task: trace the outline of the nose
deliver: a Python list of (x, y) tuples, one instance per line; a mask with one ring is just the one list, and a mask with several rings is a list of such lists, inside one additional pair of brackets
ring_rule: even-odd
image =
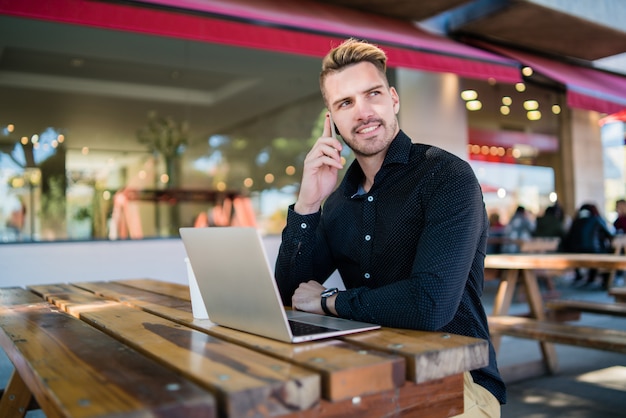
[(355, 114), (356, 117), (359, 121), (371, 119), (375, 114), (372, 105), (364, 98), (359, 98), (355, 104)]

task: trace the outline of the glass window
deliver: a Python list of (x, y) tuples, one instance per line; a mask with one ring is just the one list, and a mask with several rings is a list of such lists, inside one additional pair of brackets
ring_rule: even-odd
[(304, 156), (321, 132), (324, 110), (318, 84), (320, 59), (153, 36), (0, 16), (0, 23), (7, 34), (0, 61), (0, 241), (23, 241), (95, 239), (123, 239), (178, 236), (178, 227), (194, 225), (254, 224), (272, 234), (281, 230), (287, 205), (294, 201)]

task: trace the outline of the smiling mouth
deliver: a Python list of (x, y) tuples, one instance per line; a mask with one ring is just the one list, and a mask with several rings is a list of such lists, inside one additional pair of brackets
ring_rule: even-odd
[(361, 129), (357, 129), (355, 133), (362, 135), (366, 135), (373, 132), (383, 125), (380, 121), (371, 121), (366, 124), (363, 125), (365, 125), (372, 124), (369, 126), (365, 127)]

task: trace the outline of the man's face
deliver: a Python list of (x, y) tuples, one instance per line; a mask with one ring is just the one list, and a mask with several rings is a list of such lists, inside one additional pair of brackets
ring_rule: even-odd
[(388, 87), (385, 79), (372, 63), (363, 62), (348, 67), (339, 72), (327, 76), (324, 82), (325, 97), (334, 122), (346, 143), (354, 152), (358, 156), (373, 156), (386, 151), (399, 129), (396, 115), (399, 110), (399, 98), (395, 89)]

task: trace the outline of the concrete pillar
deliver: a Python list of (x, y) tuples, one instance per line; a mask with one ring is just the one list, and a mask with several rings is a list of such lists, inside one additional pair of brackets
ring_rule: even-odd
[(447, 73), (443, 74), (400, 69), (396, 70), (396, 85), (400, 98), (400, 106), (399, 119), (401, 129), (416, 142), (434, 145), (444, 149), (466, 160), (468, 159), (467, 147), (468, 137), (468, 125), (466, 111), (462, 100), (459, 95), (459, 76)]
[(577, 209), (584, 203), (595, 203), (602, 213), (604, 209), (605, 196), (604, 189), (603, 148), (601, 137), (601, 130), (599, 124), (600, 114), (596, 112), (577, 109), (571, 109), (570, 113), (572, 164), (571, 170), (574, 201)]

